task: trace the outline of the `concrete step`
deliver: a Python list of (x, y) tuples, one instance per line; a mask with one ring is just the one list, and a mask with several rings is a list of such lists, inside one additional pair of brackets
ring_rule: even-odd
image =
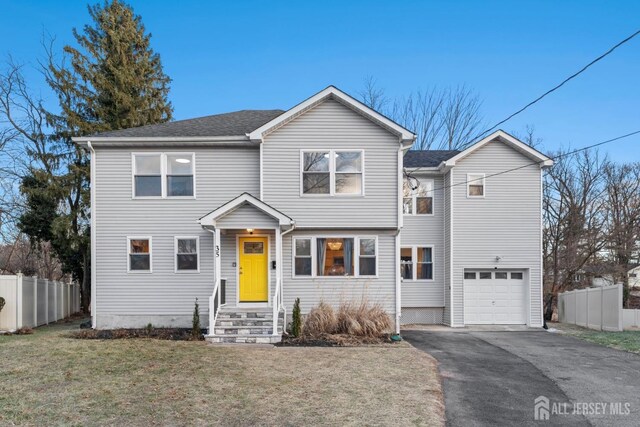
[(273, 344), (277, 343), (281, 341), (282, 337), (281, 335), (273, 336), (274, 335), (257, 336), (249, 335), (251, 336), (234, 334), (230, 334), (228, 335), (215, 335), (205, 336), (205, 340), (210, 343), (215, 344), (224, 344), (239, 343), (246, 344), (250, 343), (261, 344)]
[(236, 335), (267, 335), (272, 334), (273, 329), (273, 325), (265, 326), (253, 326), (249, 327), (245, 326), (223, 326), (218, 324), (215, 328), (214, 335), (230, 335), (228, 334)]

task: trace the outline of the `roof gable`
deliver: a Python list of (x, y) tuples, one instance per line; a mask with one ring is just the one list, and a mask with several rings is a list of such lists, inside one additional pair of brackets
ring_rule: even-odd
[(328, 99), (332, 99), (344, 105), (399, 137), (399, 141), (403, 143), (412, 143), (415, 139), (416, 135), (383, 115), (365, 105), (333, 86), (330, 86), (321, 91), (282, 114), (249, 133), (249, 139), (253, 141), (262, 141), (264, 137), (281, 127)]
[(553, 165), (553, 160), (509, 134), (502, 130), (498, 130), (454, 156), (444, 161), (442, 165), (445, 167), (453, 167), (459, 161), (463, 159), (472, 153), (483, 147), (490, 142), (497, 141), (501, 142), (519, 152), (539, 164), (543, 168), (549, 167)]
[(248, 193), (242, 193), (242, 194), (226, 203), (199, 219), (198, 222), (204, 227), (216, 227), (216, 221), (221, 218), (230, 214), (244, 205), (250, 205), (275, 219), (280, 226), (289, 226), (294, 224), (293, 219), (260, 200)]

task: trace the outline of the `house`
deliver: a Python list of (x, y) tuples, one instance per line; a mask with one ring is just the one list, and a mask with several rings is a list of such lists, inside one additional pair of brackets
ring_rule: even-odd
[(634, 264), (636, 265), (631, 265), (627, 273), (628, 277), (628, 280), (629, 288), (640, 288), (640, 265)]
[(203, 302), (201, 314), (212, 341), (276, 342), (296, 298), (300, 298), (303, 314), (322, 301), (332, 304), (363, 298), (381, 304), (393, 319), (397, 332), (403, 323), (439, 323), (456, 327), (472, 324), (521, 324), (536, 327), (542, 326), (541, 245), (541, 171), (552, 164), (552, 160), (500, 130), (463, 151), (409, 151), (416, 135), (331, 85), (288, 110), (249, 110), (108, 132), (73, 139), (91, 152), (93, 328), (190, 325), (195, 298)]

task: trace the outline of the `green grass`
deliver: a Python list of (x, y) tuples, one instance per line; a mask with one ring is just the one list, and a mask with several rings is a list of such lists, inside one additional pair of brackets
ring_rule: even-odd
[(444, 408), (435, 359), (409, 346), (338, 348), (215, 347), (202, 342), (164, 341), (150, 339), (82, 340), (66, 338), (68, 330), (80, 322), (69, 324), (38, 328), (35, 334), (22, 336), (0, 336), (0, 425), (308, 425), (360, 425), (364, 424), (395, 425), (443, 425)]
[(570, 335), (593, 343), (609, 347), (634, 353), (640, 354), (640, 330), (613, 332), (597, 331), (573, 325), (562, 324), (558, 324), (557, 328)]

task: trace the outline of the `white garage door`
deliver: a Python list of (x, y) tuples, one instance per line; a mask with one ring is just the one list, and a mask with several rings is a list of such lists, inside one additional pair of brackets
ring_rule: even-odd
[(523, 271), (504, 271), (500, 270), (482, 271), (469, 269), (464, 271), (464, 324), (526, 324), (527, 308), (525, 275)]

